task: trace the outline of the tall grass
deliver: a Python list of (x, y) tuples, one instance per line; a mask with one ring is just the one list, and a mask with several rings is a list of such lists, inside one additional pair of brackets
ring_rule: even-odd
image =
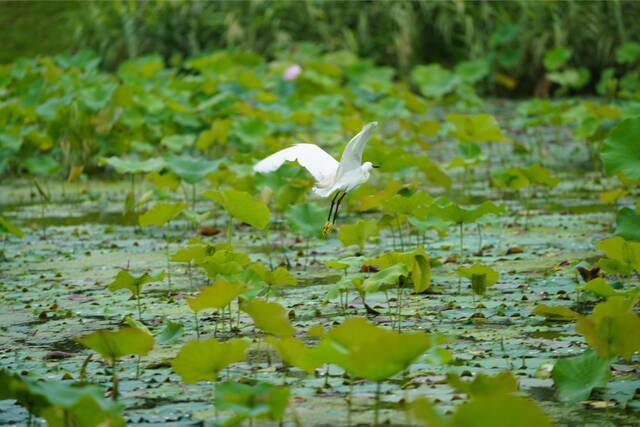
[(113, 69), (124, 59), (150, 53), (159, 53), (176, 64), (185, 57), (214, 49), (230, 47), (253, 50), (270, 57), (281, 55), (300, 42), (313, 42), (325, 50), (347, 49), (371, 58), (377, 63), (396, 67), (400, 76), (406, 76), (411, 68), (418, 63), (440, 62), (446, 64), (493, 55), (504, 72), (517, 80), (520, 88), (530, 91), (544, 74), (542, 60), (547, 49), (561, 45), (573, 49), (572, 66), (588, 68), (596, 77), (603, 68), (613, 65), (615, 48), (625, 41), (640, 41), (640, 2), (619, 0), (599, 1), (538, 1), (522, 0), (500, 1), (407, 1), (399, 0), (337, 1), (315, 0), (278, 1), (264, 0), (229, 1), (157, 1), (116, 0), (107, 2), (88, 1), (75, 3), (85, 19), (76, 20), (76, 47), (94, 48), (104, 60), (103, 66)]

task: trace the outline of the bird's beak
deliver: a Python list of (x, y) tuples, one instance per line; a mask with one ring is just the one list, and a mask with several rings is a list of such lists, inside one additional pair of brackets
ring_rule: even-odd
[(378, 165), (372, 164), (372, 168), (377, 168), (375, 169), (380, 168), (380, 165)]

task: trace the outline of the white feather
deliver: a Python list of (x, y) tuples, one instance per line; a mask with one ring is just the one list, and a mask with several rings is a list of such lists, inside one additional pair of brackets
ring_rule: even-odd
[(372, 122), (365, 125), (359, 133), (352, 138), (344, 149), (340, 163), (321, 148), (313, 144), (298, 144), (274, 153), (256, 164), (253, 169), (255, 172), (264, 173), (275, 171), (287, 161), (296, 161), (311, 173), (317, 182), (312, 191), (322, 197), (326, 197), (338, 190), (349, 191), (366, 182), (369, 178), (370, 163), (362, 165), (362, 156), (365, 146), (378, 122)]
[(285, 161), (296, 161), (311, 173), (311, 174), (317, 181), (321, 181), (335, 174), (339, 164), (333, 157), (317, 145), (311, 144), (298, 144), (274, 153), (256, 164), (253, 169), (255, 172), (266, 173), (276, 171)]
[(374, 130), (378, 123), (376, 122), (372, 122), (365, 125), (359, 133), (352, 138), (344, 149), (336, 175), (338, 180), (346, 173), (361, 166), (362, 162), (362, 155), (366, 144), (370, 138)]

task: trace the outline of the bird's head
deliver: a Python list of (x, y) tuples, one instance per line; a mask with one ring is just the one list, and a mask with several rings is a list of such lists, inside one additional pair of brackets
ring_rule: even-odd
[(362, 170), (368, 173), (371, 169), (378, 168), (381, 166), (377, 165), (376, 165), (370, 162), (366, 162), (362, 164)]

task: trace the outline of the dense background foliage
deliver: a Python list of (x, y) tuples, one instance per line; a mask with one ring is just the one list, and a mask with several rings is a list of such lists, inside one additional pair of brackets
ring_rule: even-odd
[(127, 1), (62, 3), (4, 3), (0, 5), (0, 14), (13, 30), (3, 36), (4, 49), (0, 56), (0, 61), (10, 61), (20, 56), (86, 47), (97, 51), (103, 59), (102, 67), (114, 70), (123, 60), (150, 53), (157, 53), (178, 66), (183, 58), (220, 48), (248, 49), (272, 58), (304, 41), (315, 43), (326, 51), (345, 49), (373, 59), (376, 63), (396, 67), (399, 77), (407, 77), (415, 64), (435, 62), (452, 65), (465, 60), (487, 59), (498, 76), (482, 88), (489, 93), (518, 94), (546, 93), (544, 55), (550, 48), (565, 47), (572, 51), (570, 66), (588, 70), (592, 78), (580, 90), (593, 93), (602, 72), (617, 63), (615, 51), (622, 43), (640, 40), (640, 3), (633, 1), (550, 1), (468, 2), (396, 1), (392, 0), (337, 2), (310, 0), (276, 2), (260, 0), (245, 2)]

